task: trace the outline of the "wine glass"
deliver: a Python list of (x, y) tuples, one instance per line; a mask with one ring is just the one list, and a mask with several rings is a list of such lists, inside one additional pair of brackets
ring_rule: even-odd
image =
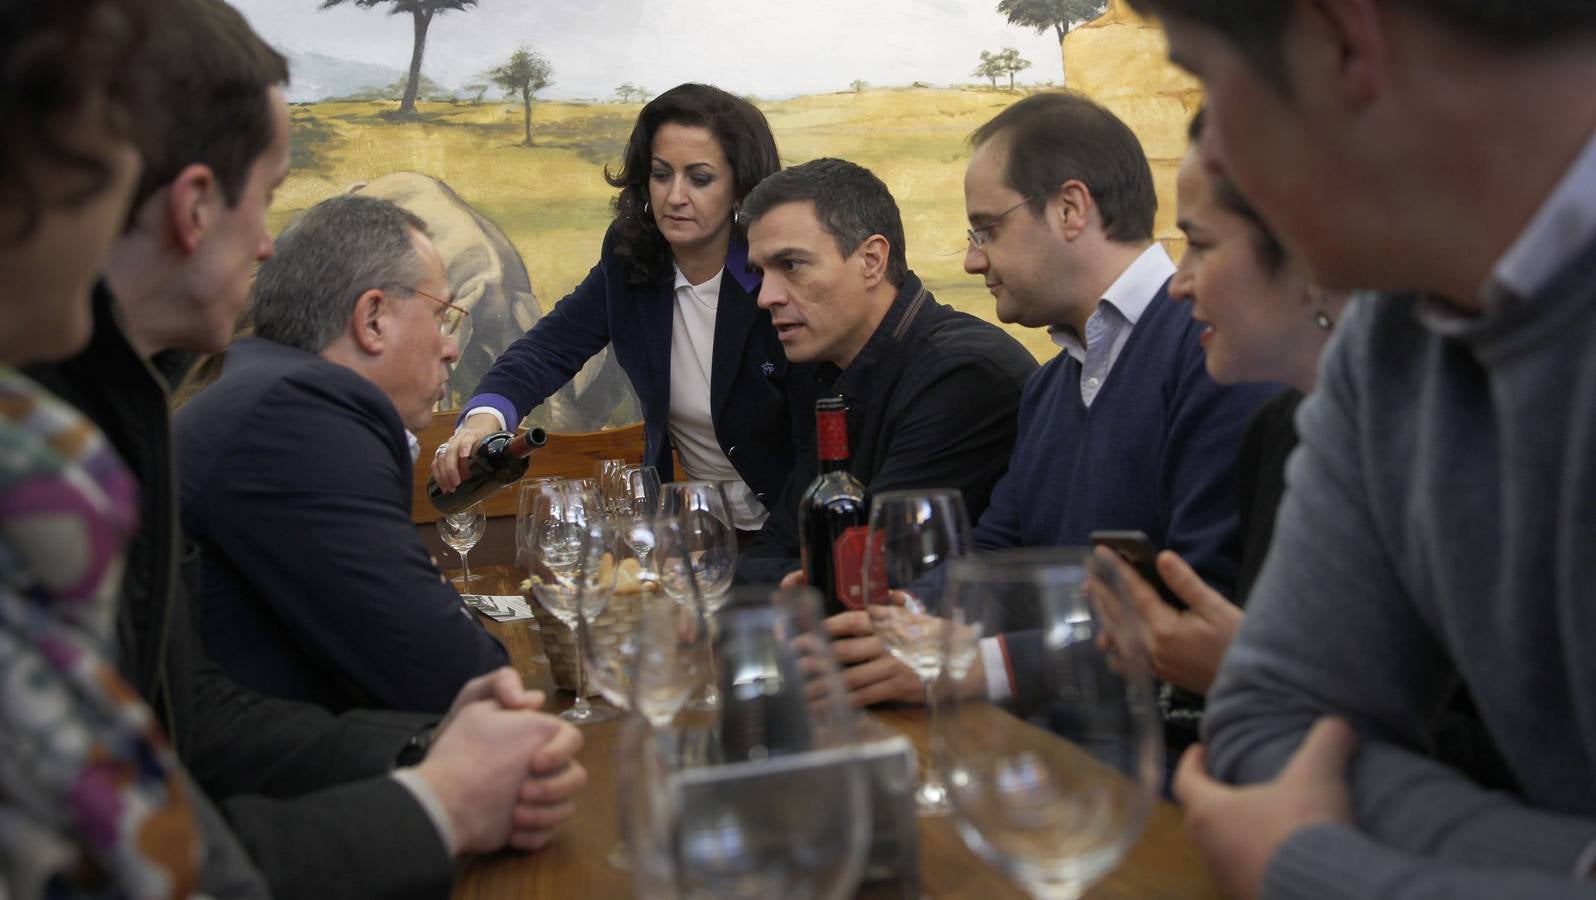
[(628, 517), (632, 527), (627, 531), (627, 542), (647, 571), (651, 572), (648, 562), (654, 547), (652, 520), (659, 513), (661, 504), (661, 487), (657, 471), (653, 466), (631, 465), (624, 468), (621, 475), (624, 483), (625, 497), (621, 514)]
[(486, 525), (486, 516), (480, 502), (465, 509), (440, 517), (436, 523), (443, 542), (458, 553), (462, 562), (463, 573), (461, 578), (462, 586), (482, 579), (481, 575), (470, 574), (467, 558), (469, 551), (478, 543), (484, 533)]
[(670, 547), (656, 545), (658, 560), (655, 568), (668, 595), (683, 604), (703, 605), (706, 618), (714, 615), (724, 600), (736, 569), (736, 534), (724, 493), (714, 482), (687, 481), (669, 483), (661, 488), (661, 518), (675, 523), (676, 528), (659, 530), (655, 538), (680, 542)]
[[(551, 484), (561, 480), (551, 476), (539, 476), (525, 479), (519, 484), (517, 495), (517, 512), (515, 526), (515, 564), (528, 570), (529, 574), (536, 574), (536, 553), (535, 542), (531, 540), (532, 528), (533, 501), (541, 485)], [(528, 629), (538, 633), (537, 652), (529, 660), (535, 664), (547, 665), (549, 661), (543, 647), (543, 638), (537, 617), (533, 616), (528, 621)]]
[[(1072, 900), (1116, 866), (1143, 828), (1157, 799), (1162, 773), (1162, 737), (1143, 629), (1118, 589), (1115, 573), (1090, 561), (1090, 551), (1078, 547), (1006, 552), (951, 560), (947, 576), (949, 623), (944, 629), (944, 665), (953, 688), (938, 727), (956, 828), (971, 849), (1014, 879), (1030, 896), (1047, 900)], [(1104, 637), (1107, 621), (1114, 622), (1112, 647)]]
[[(970, 528), (961, 493), (955, 489), (883, 492), (873, 499), (862, 560), (866, 607), (874, 633), (891, 654), (912, 670), (922, 681), (933, 745), (936, 739), (937, 681), (942, 669), (943, 633), (948, 622), (942, 577), (926, 577), (949, 560), (967, 555), (970, 545)], [(917, 814), (924, 817), (947, 815), (952, 811), (933, 748), (915, 793)]]
[(620, 472), (627, 464), (624, 459), (608, 458), (599, 460), (594, 466), (594, 477), (606, 512), (616, 512), (623, 495)]
[[(705, 681), (710, 649), (707, 626), (695, 608), (677, 603), (660, 591), (658, 580), (650, 576), (633, 546), (640, 531), (652, 531), (652, 524), (616, 514), (591, 534), (604, 543), (616, 561), (613, 578), (602, 584), (610, 593), (601, 613), (585, 618), (584, 665), (593, 684), (615, 707), (637, 711), (656, 730), (668, 730), (680, 710)], [(605, 855), (612, 868), (629, 869), (632, 855), (623, 830), (622, 840)], [(629, 809), (618, 810), (625, 823)], [(651, 533), (646, 544), (653, 545)]]
[(863, 873), (870, 827), (869, 797), (844, 690), (820, 622), (818, 596), (806, 588), (793, 590), (736, 587), (716, 620), (715, 648), (724, 700), (710, 729), (657, 738), (648, 764), (651, 801), (640, 806), (652, 827), (641, 829), (640, 854), (653, 850), (658, 858), (639, 857), (636, 878), (667, 879), (678, 897), (832, 900), (854, 896)]
[(575, 668), (576, 698), (573, 706), (559, 715), (567, 721), (582, 724), (604, 721), (615, 716), (615, 709), (594, 707), (587, 698), (582, 646), (585, 630), (580, 627), (583, 617), (599, 615), (609, 595), (604, 579), (613, 577), (614, 558), (606, 559), (603, 541), (593, 539), (591, 529), (602, 524), (601, 502), (595, 492), (578, 482), (562, 482), (541, 487), (533, 498), (533, 527), (540, 570), (550, 576), (548, 583), (535, 586), (533, 596), (572, 631), (578, 650)]
[(598, 588), (610, 594), (601, 611), (584, 618), (589, 637), (585, 644), (587, 668), (596, 688), (616, 706), (637, 711), (656, 729), (667, 729), (684, 704), (705, 679), (709, 642), (707, 625), (694, 606), (682, 605), (663, 593), (633, 547), (634, 531), (655, 526), (638, 526), (627, 517), (613, 516), (589, 533), (615, 561), (612, 575), (599, 581)]
[(633, 464), (622, 468), (619, 478), (624, 501), (633, 515), (652, 515), (659, 511), (661, 500), (661, 484), (656, 467), (642, 464)]
[[(735, 573), (736, 559), (736, 532), (723, 489), (715, 482), (689, 481), (671, 483), (662, 487), (660, 521), (672, 522), (675, 528), (655, 528), (654, 570), (668, 596), (680, 603), (692, 606), (707, 620), (712, 618), (723, 603)], [(695, 708), (701, 710), (712, 709), (719, 700), (719, 692), (712, 672), (703, 696)]]

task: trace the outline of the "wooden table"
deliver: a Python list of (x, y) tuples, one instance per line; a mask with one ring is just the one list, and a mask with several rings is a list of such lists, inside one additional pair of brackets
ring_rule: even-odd
[[(506, 853), (463, 862), (453, 895), (456, 900), (554, 900), (566, 898), (601, 899), (632, 897), (630, 874), (611, 869), (603, 858), (617, 839), (615, 757), (622, 724), (618, 719), (582, 727), (586, 743), (580, 758), (591, 778), (588, 788), (579, 799), (577, 812), (550, 846), (532, 855)], [(1118, 868), (1086, 895), (1097, 900), (1121, 898), (1140, 900), (1218, 898), (1219, 894), (1182, 829), (1179, 809), (1164, 801), (1153, 813), (1146, 831)], [(973, 855), (956, 834), (951, 818), (921, 819), (919, 852), (925, 897), (949, 900), (1022, 900), (1025, 896), (1004, 876)], [(529, 685), (550, 691), (553, 709), (566, 707), (572, 699), (570, 692), (554, 693), (547, 666), (532, 665), (537, 639), (526, 621), (505, 623), (487, 622), (489, 629), (501, 639)], [(879, 720), (908, 734), (923, 757), (928, 748), (923, 709), (905, 707), (873, 711)], [(489, 593), (513, 593), (521, 576), (508, 566), (472, 566), (489, 577), (478, 589)]]

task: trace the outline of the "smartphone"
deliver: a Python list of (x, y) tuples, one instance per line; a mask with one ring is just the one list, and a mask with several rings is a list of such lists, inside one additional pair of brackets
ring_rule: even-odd
[(1155, 562), (1158, 550), (1145, 533), (1139, 530), (1093, 530), (1088, 537), (1091, 544), (1106, 546), (1112, 549), (1130, 564), (1144, 580), (1155, 587), (1166, 602), (1179, 609), (1185, 609), (1187, 605), (1169, 589), (1158, 572)]

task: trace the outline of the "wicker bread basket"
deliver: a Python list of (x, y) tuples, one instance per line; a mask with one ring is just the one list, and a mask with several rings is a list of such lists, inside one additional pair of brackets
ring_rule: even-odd
[[(528, 585), (529, 605), (538, 624), (544, 653), (548, 659), (555, 686), (575, 692), (577, 683), (576, 668), (581, 659), (572, 630), (543, 606), (537, 595), (547, 588), (543, 585)], [(589, 637), (594, 643), (596, 653), (625, 639), (636, 627), (641, 593), (635, 588), (628, 590), (624, 584), (621, 590), (611, 594), (602, 611), (588, 623)], [(586, 680), (587, 694), (594, 697), (599, 693), (591, 677)]]

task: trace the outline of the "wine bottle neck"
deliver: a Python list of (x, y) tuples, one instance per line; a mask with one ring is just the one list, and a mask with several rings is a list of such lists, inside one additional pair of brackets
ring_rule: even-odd
[(505, 445), (504, 452), (511, 457), (520, 458), (527, 456), (535, 449), (543, 446), (546, 442), (546, 431), (540, 427), (532, 427), (517, 434)]
[(816, 423), (820, 470), (825, 473), (846, 467), (850, 456), (848, 440), (846, 413), (842, 411), (826, 411), (817, 413)]

